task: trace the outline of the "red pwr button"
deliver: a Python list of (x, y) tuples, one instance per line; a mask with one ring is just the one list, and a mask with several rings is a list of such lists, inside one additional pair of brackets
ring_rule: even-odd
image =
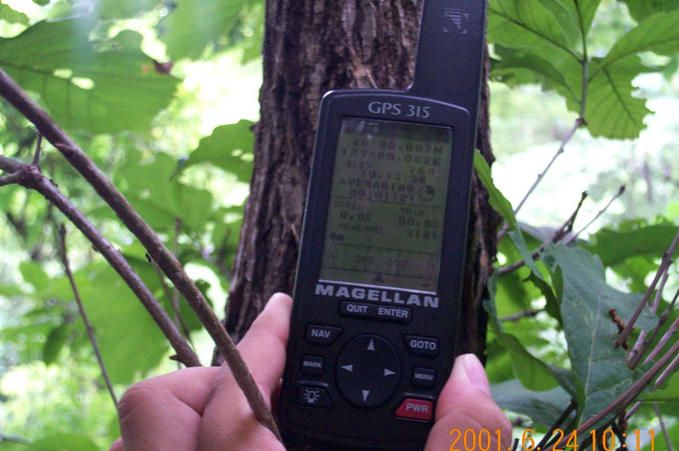
[(433, 415), (433, 405), (432, 401), (413, 398), (406, 398), (401, 404), (395, 412), (396, 416), (405, 419), (424, 420), (428, 421), (432, 419)]

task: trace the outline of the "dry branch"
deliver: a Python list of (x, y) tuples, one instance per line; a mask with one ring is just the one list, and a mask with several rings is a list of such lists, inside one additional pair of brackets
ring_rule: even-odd
[(237, 383), (243, 392), (257, 419), (268, 428), (280, 439), (280, 434), (272, 414), (247, 368), (235, 345), (198, 288), (184, 271), (180, 263), (166, 247), (157, 235), (80, 147), (53, 121), (49, 115), (26, 94), (4, 71), (0, 70), (0, 94), (29, 120), (47, 140), (55, 146), (70, 163), (89, 183), (114, 211), (126, 227), (133, 233), (187, 301), (214, 341), (216, 346), (231, 370)]
[(38, 192), (61, 211), (87, 238), (123, 279), (141, 302), (161, 329), (183, 363), (188, 366), (200, 366), (198, 358), (175, 327), (172, 321), (148, 288), (121, 254), (96, 228), (57, 188), (49, 179), (42, 174), (37, 166), (24, 164), (0, 155), (0, 169), (7, 171), (14, 171), (9, 175), (14, 175), (20, 185)]

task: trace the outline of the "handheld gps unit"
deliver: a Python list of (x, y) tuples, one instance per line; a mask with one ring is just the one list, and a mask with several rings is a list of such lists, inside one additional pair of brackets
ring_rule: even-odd
[(324, 449), (348, 448), (371, 449), (422, 449), (432, 425), (437, 397), (450, 372), (455, 354), (468, 219), (469, 197), (484, 46), (486, 0), (424, 0), (414, 82), (408, 90), (342, 90), (327, 92), (321, 103), (295, 286), (291, 330), (278, 418), (287, 441), (324, 444)]

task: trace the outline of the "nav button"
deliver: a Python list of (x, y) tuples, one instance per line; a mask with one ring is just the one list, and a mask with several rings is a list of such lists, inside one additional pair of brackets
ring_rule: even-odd
[(342, 331), (340, 328), (336, 327), (311, 324), (307, 326), (305, 338), (305, 342), (312, 344), (328, 345), (332, 343)]

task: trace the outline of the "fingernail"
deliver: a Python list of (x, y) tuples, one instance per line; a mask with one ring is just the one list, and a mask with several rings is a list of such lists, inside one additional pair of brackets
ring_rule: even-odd
[(463, 354), (458, 357), (455, 362), (455, 365), (461, 365), (468, 380), (473, 386), (488, 395), (490, 395), (490, 386), (483, 366), (475, 354)]

